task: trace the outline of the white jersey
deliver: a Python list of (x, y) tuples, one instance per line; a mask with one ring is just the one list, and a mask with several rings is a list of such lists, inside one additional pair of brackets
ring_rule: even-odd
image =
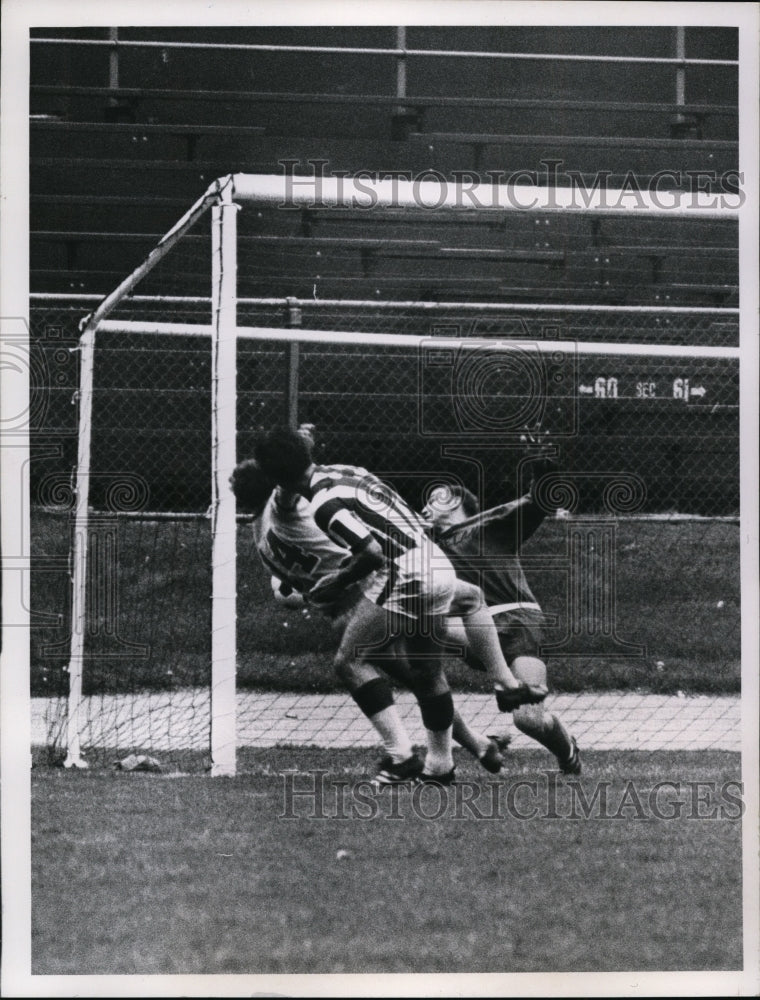
[(254, 522), (253, 529), (256, 545), (263, 562), (273, 575), (300, 593), (307, 593), (325, 574), (334, 572), (352, 557), (348, 548), (336, 544), (318, 527), (311, 515), (309, 502), (300, 496), (293, 505), (282, 502), (280, 491), (276, 490), (269, 499), (260, 517)]
[(430, 539), (430, 528), (420, 514), (413, 510), (394, 489), (363, 468), (343, 465), (315, 466), (310, 473), (308, 490), (311, 500), (311, 512), (317, 525), (339, 544), (344, 544), (354, 551), (360, 548), (368, 538), (373, 538), (381, 547), (387, 560), (396, 560), (415, 548), (425, 549)]

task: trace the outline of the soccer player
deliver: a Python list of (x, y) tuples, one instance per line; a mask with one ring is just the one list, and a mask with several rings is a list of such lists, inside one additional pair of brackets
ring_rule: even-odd
[[(348, 550), (336, 544), (318, 528), (309, 512), (308, 503), (304, 498), (278, 488), (268, 495), (269, 483), (263, 481), (255, 459), (239, 463), (232, 475), (231, 485), (240, 504), (255, 515), (253, 530), (257, 550), (265, 567), (270, 571), (274, 597), (289, 604), (303, 603), (304, 597), (324, 576), (337, 570), (350, 558)], [(417, 678), (406, 662), (402, 640), (393, 640), (375, 661), (370, 654), (367, 664), (343, 663), (338, 675), (358, 705), (366, 714), (386, 746), (386, 756), (381, 763), (377, 784), (387, 784), (406, 776), (406, 771), (422, 764), (413, 754), (410, 740), (386, 742), (389, 735), (405, 731), (402, 720), (397, 717), (392, 692), (386, 680), (370, 668), (377, 666), (394, 680), (416, 693)], [(455, 709), (452, 737), (477, 758), (486, 770), (492, 773), (500, 772), (503, 761), (496, 742), (470, 728)], [(347, 589), (334, 603), (318, 607), (338, 626), (342, 625), (361, 595), (360, 585), (356, 584)], [(385, 706), (379, 713), (375, 711), (379, 703)]]
[[(528, 493), (509, 503), (481, 512), (476, 497), (466, 488), (459, 486), (438, 486), (431, 491), (423, 515), (434, 525), (436, 539), (452, 561), (458, 575), (481, 587), (493, 618), (507, 662), (517, 678), (529, 684), (547, 685), (547, 668), (540, 655), (542, 611), (529, 585), (520, 561), (521, 546), (540, 526), (546, 514), (534, 499), (535, 476)], [(513, 716), (516, 727), (554, 753), (563, 774), (581, 774), (581, 761), (577, 744), (558, 717), (543, 706), (526, 704), (515, 709)]]
[[(350, 550), (350, 559), (335, 572), (323, 578), (309, 593), (311, 601), (332, 603), (350, 586), (363, 580), (363, 594), (345, 628), (335, 661), (338, 668), (353, 660), (361, 661), (388, 642), (390, 620), (393, 634), (403, 634), (411, 666), (427, 691), (418, 698), (429, 745), (424, 770), (417, 780), (450, 783), (454, 777), (451, 743), (454, 710), (452, 696), (443, 670), (440, 638), (444, 633), (444, 619), (451, 606), (457, 585), (455, 574), (448, 559), (430, 539), (424, 520), (390, 487), (365, 470), (352, 466), (319, 466), (312, 461), (311, 446), (301, 434), (289, 428), (275, 428), (258, 438), (253, 451), (261, 471), (274, 483), (309, 499), (310, 511), (318, 527), (334, 541)], [(500, 674), (495, 686), (500, 710), (507, 711), (526, 701), (545, 697), (536, 688), (518, 682), (510, 670), (491, 661), (489, 667)]]
[[(318, 529), (310, 531), (305, 519), (289, 516), (308, 512), (308, 503), (296, 494), (274, 491), (274, 484), (263, 475), (256, 460), (248, 460), (237, 465), (231, 479), (231, 487), (239, 504), (255, 514), (254, 531), (261, 558), (277, 578), (274, 595), (289, 598), (295, 589), (307, 594), (325, 577), (334, 578), (335, 572), (351, 558), (345, 547), (338, 547)], [(414, 752), (411, 741), (395, 704), (389, 684), (367, 663), (353, 662), (344, 656), (335, 660), (336, 672), (348, 689), (352, 697), (378, 733), (386, 752), (375, 780), (378, 785), (397, 783), (415, 778), (422, 771), (422, 761)], [(360, 604), (363, 598), (359, 586), (349, 586), (332, 601), (322, 603), (334, 618), (344, 615), (348, 618), (352, 603)], [(272, 530), (276, 521), (279, 530)]]

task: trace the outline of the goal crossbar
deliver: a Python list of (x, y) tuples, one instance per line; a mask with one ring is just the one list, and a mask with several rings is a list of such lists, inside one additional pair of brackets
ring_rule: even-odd
[[(459, 338), (387, 333), (371, 333), (293, 328), (255, 327), (239, 326), (236, 330), (237, 339), (310, 344), (341, 344), (347, 346), (373, 345), (378, 346), (461, 348), (502, 351), (510, 349), (572, 352), (584, 355), (677, 357), (739, 359), (739, 348), (727, 346), (625, 343), (620, 344), (569, 340), (550, 341), (510, 338)], [(154, 335), (211, 336), (214, 330), (211, 325), (129, 321), (107, 321), (99, 327), (101, 332)]]
[(723, 219), (738, 217), (741, 199), (699, 190), (643, 190), (632, 180), (628, 187), (607, 188), (598, 177), (590, 189), (580, 181), (561, 188), (529, 182), (530, 172), (524, 172), (526, 183), (489, 184), (462, 178), (450, 181), (437, 172), (430, 170), (413, 179), (383, 176), (378, 178), (243, 174), (231, 174), (233, 196), (236, 200), (280, 207), (333, 208), (345, 207), (368, 210), (377, 207), (428, 210), (569, 213), (593, 212), (597, 214), (621, 216), (661, 214), (673, 217), (693, 217)]

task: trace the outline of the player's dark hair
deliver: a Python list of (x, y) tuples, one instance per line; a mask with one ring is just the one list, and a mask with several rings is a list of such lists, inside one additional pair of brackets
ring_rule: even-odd
[(248, 459), (238, 464), (233, 471), (230, 484), (239, 506), (249, 511), (257, 513), (263, 508), (272, 492), (274, 485), (270, 479), (265, 476), (255, 459)]
[(461, 502), (463, 512), (468, 518), (480, 512), (480, 506), (476, 496), (467, 488), (459, 485), (455, 485), (450, 488), (452, 496)]
[(296, 430), (284, 426), (270, 429), (257, 437), (254, 444), (254, 455), (262, 471), (277, 485), (292, 487), (298, 484), (304, 473), (312, 463), (312, 443)]

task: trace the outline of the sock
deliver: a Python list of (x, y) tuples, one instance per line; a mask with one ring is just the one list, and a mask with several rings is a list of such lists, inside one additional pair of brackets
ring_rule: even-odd
[(513, 713), (514, 722), (517, 728), (544, 746), (560, 760), (566, 760), (572, 751), (572, 741), (570, 735), (564, 726), (556, 716), (542, 710), (537, 712), (522, 708)]
[(399, 763), (409, 758), (413, 753), (413, 746), (398, 712), (397, 707), (394, 705), (369, 718), (371, 723), (382, 739), (384, 748), (387, 753), (395, 763)]
[(379, 677), (367, 682), (351, 693), (358, 706), (367, 717), (380, 737), (385, 750), (396, 764), (412, 756), (413, 748), (405, 727), (394, 701), (390, 686), (386, 680)]
[(489, 742), (488, 738), (472, 730), (464, 721), (461, 717), (458, 712), (455, 712), (452, 733), (453, 739), (459, 744), (470, 752), (474, 757), (479, 758), (485, 753), (489, 746)]
[(425, 763), (425, 772), (432, 775), (447, 773), (453, 768), (452, 741), (452, 731), (454, 715), (454, 707), (451, 691), (419, 699), (420, 711), (426, 731), (428, 751)]

